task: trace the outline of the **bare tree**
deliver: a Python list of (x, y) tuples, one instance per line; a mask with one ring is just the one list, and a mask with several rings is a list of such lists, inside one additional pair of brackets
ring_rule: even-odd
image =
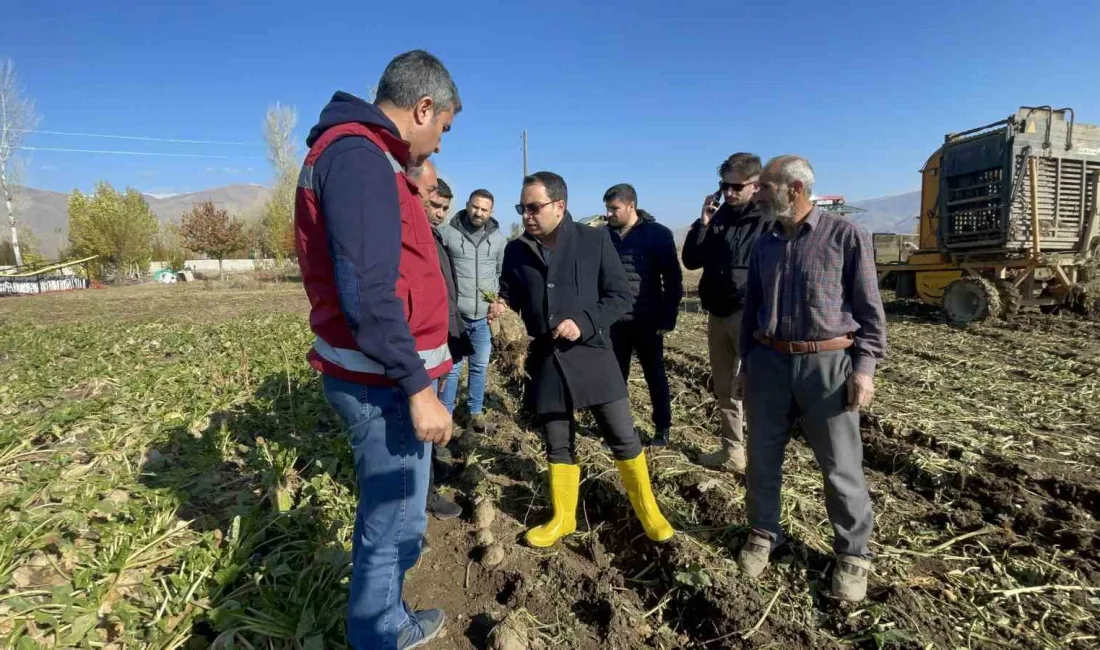
[(15, 155), (19, 150), (27, 133), (36, 128), (38, 121), (32, 101), (26, 96), (15, 72), (14, 63), (10, 59), (0, 62), (0, 188), (3, 192), (11, 231), (11, 244), (17, 266), (23, 264), (18, 240), (17, 221), (14, 206), (15, 183), (13, 166)]
[(292, 107), (277, 103), (268, 108), (264, 122), (264, 137), (268, 150), (268, 158), (274, 168), (275, 176), (272, 196), (265, 207), (262, 219), (265, 248), (270, 251), (280, 260), (293, 255), (293, 245), (292, 228), (295, 192), (297, 187), (300, 161), (293, 134), (298, 118), (297, 111)]
[(265, 115), (264, 126), (264, 138), (268, 148), (268, 158), (277, 172), (294, 167), (298, 164), (296, 147), (293, 140), (292, 132), (297, 123), (298, 117), (296, 109), (290, 106), (277, 103), (269, 107)]

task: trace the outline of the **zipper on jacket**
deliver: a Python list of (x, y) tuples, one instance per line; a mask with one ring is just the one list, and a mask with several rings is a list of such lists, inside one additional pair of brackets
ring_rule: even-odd
[(475, 259), (475, 320), (479, 318), (477, 316), (481, 301), (480, 279), (479, 262), (480, 254), (479, 249), (481, 245), (477, 244), (474, 251)]

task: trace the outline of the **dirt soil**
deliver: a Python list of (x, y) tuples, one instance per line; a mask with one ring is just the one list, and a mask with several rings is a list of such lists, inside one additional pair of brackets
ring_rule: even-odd
[[(517, 387), (494, 383), (490, 389), (494, 428), (474, 445), (479, 470), (453, 482), (459, 494), (475, 491), (492, 493), (505, 517), (498, 518), (496, 536), (511, 545), (502, 566), (486, 570), (469, 549), (473, 525), (432, 522), (432, 536), (443, 535), (449, 550), (432, 558), (410, 578), (411, 593), (419, 605), (442, 604), (462, 613), (465, 634), (448, 636), (446, 648), (481, 647), (491, 622), (518, 608), (529, 618), (533, 645), (585, 648), (764, 647), (1095, 647), (1100, 586), (1100, 484), (1096, 473), (1100, 423), (1100, 323), (1064, 316), (1023, 315), (1012, 323), (988, 323), (960, 331), (938, 323), (930, 311), (910, 305), (890, 305), (891, 355), (880, 367), (878, 401), (863, 418), (865, 461), (876, 511), (875, 564), (868, 601), (858, 606), (840, 604), (827, 592), (832, 568), (831, 539), (819, 474), (808, 447), (794, 434), (785, 471), (784, 520), (793, 540), (778, 552), (778, 563), (757, 582), (738, 574), (734, 558), (746, 535), (743, 478), (707, 470), (693, 463), (697, 454), (714, 446), (715, 403), (708, 391), (704, 316), (685, 313), (666, 351), (676, 417), (671, 447), (650, 452), (650, 463), (662, 506), (681, 534), (667, 547), (648, 543), (631, 513), (606, 449), (590, 429), (578, 439), (584, 472), (581, 532), (550, 552), (527, 549), (518, 540), (523, 529), (547, 516), (543, 464), (537, 436), (515, 420)], [(649, 410), (644, 383), (636, 371), (630, 389), (639, 425), (644, 430)], [(447, 575), (446, 589), (439, 589), (438, 575)]]
[[(549, 550), (523, 546), (520, 534), (549, 515), (541, 440), (525, 422), (518, 385), (491, 371), (487, 399), (489, 430), (457, 438), (442, 486), (465, 508), (461, 519), (429, 522), (429, 550), (408, 576), (406, 595), (413, 607), (444, 607), (450, 620), (444, 635), (431, 649), (502, 648), (1094, 648), (1100, 638), (1100, 323), (1066, 315), (1023, 314), (1013, 322), (951, 329), (919, 305), (889, 304), (890, 353), (878, 369), (876, 402), (862, 418), (865, 462), (876, 516), (869, 598), (860, 605), (844, 605), (829, 595), (832, 539), (817, 465), (795, 427), (784, 472), (783, 523), (791, 537), (758, 581), (740, 575), (734, 560), (747, 535), (743, 477), (702, 468), (694, 459), (717, 445), (716, 404), (708, 389), (704, 314), (684, 313), (667, 342), (666, 361), (673, 392), (672, 445), (647, 452), (657, 498), (679, 535), (665, 546), (649, 542), (632, 513), (608, 450), (585, 419), (577, 441), (582, 480), (578, 532)], [(154, 582), (185, 569), (196, 586), (180, 587), (186, 598), (171, 601), (166, 619), (191, 623), (171, 644), (136, 623), (135, 647), (202, 647), (237, 630), (254, 647), (311, 647), (303, 639), (339, 646), (352, 500), (348, 456), (314, 378), (299, 366), (308, 339), (300, 288), (236, 288), (101, 291), (109, 310), (91, 303), (92, 292), (24, 302), (0, 301), (0, 321), (38, 334), (8, 336), (0, 361), (16, 397), (0, 397), (7, 414), (29, 409), (18, 425), (34, 446), (11, 447), (25, 459), (18, 478), (0, 471), (0, 512), (13, 521), (67, 500), (56, 481), (45, 487), (32, 484), (47, 456), (84, 423), (75, 407), (94, 399), (113, 406), (94, 417), (137, 439), (111, 438), (126, 458), (177, 462), (171, 473), (145, 470), (139, 487), (123, 483), (124, 465), (108, 465), (111, 444), (68, 454), (95, 471), (109, 466), (113, 484), (134, 494), (130, 506), (155, 503), (178, 540), (158, 564), (146, 565)], [(9, 576), (39, 570), (58, 542), (37, 534), (0, 561), (0, 633), (7, 615), (22, 630)], [(132, 388), (123, 374), (136, 368), (151, 389), (178, 391), (134, 411), (168, 423), (121, 429)], [(48, 397), (18, 388), (32, 368), (76, 368), (89, 350), (104, 362), (51, 384), (69, 392)], [(473, 501), (489, 500), (496, 514), (488, 528), (504, 556), (497, 565), (478, 542)], [(223, 539), (252, 539), (234, 528), (241, 503), (251, 508), (255, 546), (226, 555)], [(637, 365), (629, 387), (638, 427), (649, 432), (649, 401)], [(21, 594), (28, 612), (53, 606), (46, 590)], [(194, 577), (203, 558), (179, 555), (197, 545), (209, 550), (211, 572)], [(296, 609), (318, 593), (327, 598), (305, 624)], [(109, 345), (113, 338), (144, 350), (133, 362)], [(61, 351), (28, 358), (27, 345), (48, 346), (52, 340)], [(87, 319), (110, 319), (113, 331), (93, 333)], [(201, 400), (200, 413), (161, 415)], [(210, 397), (189, 386), (207, 381)], [(152, 599), (148, 616), (165, 607)], [(229, 358), (202, 372), (221, 353)]]

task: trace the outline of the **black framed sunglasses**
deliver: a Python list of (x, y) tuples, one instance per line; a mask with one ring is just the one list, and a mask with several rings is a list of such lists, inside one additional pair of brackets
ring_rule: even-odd
[(518, 204), (515, 205), (516, 212), (521, 216), (528, 215), (535, 215), (545, 207), (555, 202), (557, 202), (553, 200), (539, 204), (538, 203)]
[(743, 183), (730, 183), (723, 181), (720, 184), (720, 191), (724, 192), (731, 189), (734, 192), (740, 192), (748, 186), (754, 186), (758, 185), (759, 181), (751, 181)]

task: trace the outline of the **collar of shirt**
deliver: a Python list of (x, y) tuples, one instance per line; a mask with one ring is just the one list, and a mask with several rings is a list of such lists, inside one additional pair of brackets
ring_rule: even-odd
[[(796, 235), (804, 230), (814, 230), (819, 225), (821, 218), (821, 211), (815, 205), (811, 210), (803, 221), (799, 223)], [(787, 237), (785, 229), (780, 220), (776, 219), (772, 224), (772, 235), (786, 239)]]

